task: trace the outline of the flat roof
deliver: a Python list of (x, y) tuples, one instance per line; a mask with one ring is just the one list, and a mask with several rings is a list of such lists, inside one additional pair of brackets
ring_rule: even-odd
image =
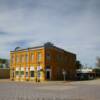
[(37, 49), (45, 47), (43, 46), (38, 46), (34, 47), (26, 48), (15, 50), (9, 52), (21, 51), (28, 51), (30, 48), (30, 50), (33, 49)]
[(69, 54), (77, 55), (73, 53), (65, 50), (52, 44), (53, 43), (47, 42), (49, 43), (45, 43), (44, 45), (32, 47), (20, 49), (20, 48), (17, 50), (11, 51), (9, 52), (13, 52), (17, 51), (15, 52), (20, 51), (26, 51), (34, 49), (46, 48), (51, 47), (57, 49), (66, 53), (71, 53)]

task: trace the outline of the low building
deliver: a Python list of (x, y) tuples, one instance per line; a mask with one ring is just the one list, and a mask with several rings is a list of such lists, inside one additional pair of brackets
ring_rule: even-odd
[(7, 62), (10, 62), (6, 59), (1, 59), (0, 57), (0, 79), (9, 79), (10, 77), (10, 72), (9, 63)]
[(76, 65), (75, 67), (76, 59), (76, 55), (70, 52), (64, 50), (60, 48), (55, 46), (49, 42), (45, 44), (40, 46), (30, 48), (22, 49), (17, 49), (13, 51), (10, 52), (10, 79), (12, 80), (21, 81), (28, 80), (33, 81), (37, 81), (54, 80), (58, 80), (69, 79), (73, 79), (75, 78), (76, 70)]
[(97, 67), (92, 70), (95, 72), (97, 78), (98, 77), (99, 79), (100, 75), (100, 68)]
[(79, 69), (76, 71), (77, 75), (77, 79), (80, 80), (93, 79), (96, 77), (96, 73), (94, 72), (92, 68), (82, 68), (80, 69)]
[(10, 69), (8, 68), (0, 68), (0, 79), (9, 79), (10, 77)]

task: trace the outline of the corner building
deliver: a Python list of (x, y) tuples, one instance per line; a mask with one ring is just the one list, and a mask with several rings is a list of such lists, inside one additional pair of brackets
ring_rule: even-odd
[(76, 60), (76, 55), (72, 53), (66, 51), (60, 48), (53, 45), (52, 43), (48, 42), (41, 46), (34, 47), (25, 49), (15, 49), (15, 50), (10, 52), (10, 78), (11, 80), (20, 81), (43, 81), (54, 80), (73, 79), (75, 78), (76, 70), (75, 64)]

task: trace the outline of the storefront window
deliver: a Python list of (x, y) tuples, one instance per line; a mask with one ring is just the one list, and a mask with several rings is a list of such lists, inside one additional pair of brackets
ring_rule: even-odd
[(18, 76), (19, 75), (19, 71), (16, 71), (16, 76)]
[(30, 71), (31, 77), (34, 77), (34, 71)]
[(26, 72), (26, 77), (28, 77), (28, 72)]
[(20, 71), (20, 75), (24, 75), (24, 71)]

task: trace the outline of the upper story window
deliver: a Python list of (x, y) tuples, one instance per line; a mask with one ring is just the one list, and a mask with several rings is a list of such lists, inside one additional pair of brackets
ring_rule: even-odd
[(60, 61), (61, 60), (61, 56), (59, 55), (57, 55), (57, 61)]
[(20, 62), (22, 62), (22, 55), (20, 55)]
[(47, 53), (46, 55), (46, 59), (49, 60), (51, 59), (51, 57), (50, 53)]
[(42, 56), (41, 52), (38, 52), (38, 61), (41, 61)]
[(12, 55), (11, 57), (11, 61), (13, 64), (14, 60), (14, 55)]
[(34, 54), (31, 54), (31, 60), (33, 63), (34, 58)]
[(67, 63), (67, 57), (65, 55), (64, 59), (64, 63)]
[(20, 62), (19, 61), (19, 58), (17, 54), (16, 59), (16, 63)]
[(22, 62), (24, 62), (24, 54), (22, 57)]
[(64, 61), (64, 59), (63, 55), (57, 55), (57, 61), (61, 61), (60, 62)]
[(24, 56), (22, 54), (20, 57), (20, 62), (24, 62)]
[(28, 62), (28, 54), (26, 54), (26, 62)]

